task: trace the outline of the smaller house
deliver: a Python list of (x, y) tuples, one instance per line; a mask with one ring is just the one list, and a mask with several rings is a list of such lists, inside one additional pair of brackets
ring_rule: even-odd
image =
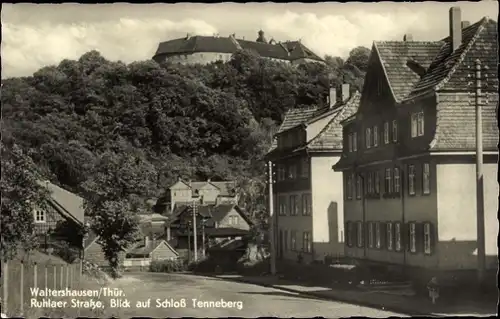
[(173, 260), (178, 259), (179, 255), (176, 251), (167, 241), (163, 240), (150, 239), (149, 236), (145, 236), (143, 241), (136, 244), (130, 249), (127, 251), (124, 262), (124, 266), (128, 269), (132, 269), (145, 267), (149, 267), (152, 261), (159, 260)]

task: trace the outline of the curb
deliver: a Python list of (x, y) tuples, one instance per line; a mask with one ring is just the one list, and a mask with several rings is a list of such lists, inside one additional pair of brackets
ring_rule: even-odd
[(425, 312), (410, 310), (407, 308), (395, 306), (383, 306), (379, 304), (363, 301), (344, 298), (335, 297), (325, 296), (317, 292), (313, 292), (301, 291), (293, 289), (275, 286), (275, 285), (263, 283), (257, 283), (250, 280), (243, 279), (237, 278), (221, 278), (214, 275), (210, 275), (206, 277), (216, 278), (216, 279), (228, 281), (239, 282), (275, 289), (283, 291), (291, 292), (306, 296), (310, 296), (314, 297), (318, 299), (330, 301), (336, 301), (370, 308), (384, 311), (395, 312), (400, 314), (407, 315), (414, 317), (440, 317), (437, 315), (429, 312)]

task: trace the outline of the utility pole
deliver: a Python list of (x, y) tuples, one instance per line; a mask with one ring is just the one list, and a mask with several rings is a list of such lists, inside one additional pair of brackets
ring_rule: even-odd
[(478, 58), (475, 62), (474, 78), (475, 82), (474, 102), (476, 118), (476, 188), (477, 221), (477, 269), (478, 281), (481, 286), (484, 282), (485, 270), (485, 234), (484, 189), (483, 166), (482, 115), (482, 103), (488, 104), (488, 98), (486, 94), (483, 102), (482, 100), (483, 96), (482, 91), (482, 80), (488, 79), (486, 73), (483, 78), (481, 72), (483, 70), (488, 70), (488, 67), (482, 67), (481, 61)]
[(206, 255), (206, 251), (205, 236), (205, 219), (203, 219), (202, 222), (202, 253), (203, 259)]
[(268, 206), (269, 212), (269, 230), (270, 252), (270, 270), (272, 275), (276, 275), (276, 258), (275, 235), (275, 221), (273, 199), (273, 185), (274, 181), (273, 170), (273, 163), (269, 160), (268, 165), (268, 185), (269, 197), (268, 202), (269, 208)]
[(198, 259), (197, 256), (197, 231), (196, 216), (198, 209), (198, 207), (196, 201), (193, 201), (193, 205), (192, 209), (193, 213), (193, 228), (194, 246), (194, 259), (195, 263)]

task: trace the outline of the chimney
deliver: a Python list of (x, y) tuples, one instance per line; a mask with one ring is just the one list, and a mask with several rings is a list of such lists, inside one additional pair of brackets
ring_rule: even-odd
[(344, 102), (350, 98), (350, 85), (347, 83), (343, 83), (345, 84), (342, 84), (341, 92), (342, 96), (342, 102)]
[(150, 242), (149, 236), (145, 236), (144, 239), (144, 246), (147, 247), (149, 246), (149, 242)]
[(461, 15), (461, 11), (460, 7), (451, 7), (449, 13), (449, 23), (450, 33), (451, 47), (451, 51), (454, 52), (462, 43), (462, 32)]
[(403, 38), (403, 40), (404, 42), (413, 41), (413, 37), (412, 34), (405, 34)]
[(337, 100), (337, 88), (335, 87), (330, 87), (329, 96), (329, 107), (331, 108), (336, 104)]
[(462, 25), (462, 29), (466, 28), (470, 26), (470, 22), (468, 21), (462, 21), (461, 24)]

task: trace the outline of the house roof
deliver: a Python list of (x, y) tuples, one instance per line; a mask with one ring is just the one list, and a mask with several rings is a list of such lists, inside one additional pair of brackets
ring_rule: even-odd
[(173, 252), (177, 255), (178, 255), (177, 251), (172, 247), (164, 240), (150, 240), (147, 245), (142, 241), (133, 246), (128, 252), (127, 250), (127, 257), (130, 258), (136, 258), (147, 257), (156, 249), (161, 245), (166, 245)]
[[(410, 99), (416, 96), (440, 89), (447, 83), (450, 82), (448, 89), (455, 89), (462, 88), (467, 89), (467, 79), (462, 76), (455, 77), (454, 81), (450, 81), (454, 73), (461, 69), (467, 72), (468, 68), (459, 68), (465, 61), (467, 56), (473, 51), (476, 57), (489, 64), (493, 64), (495, 70), (497, 67), (497, 46), (498, 38), (497, 23), (486, 17), (476, 23), (469, 26), (462, 30), (462, 43), (455, 51), (450, 54), (451, 48), (451, 40), (448, 36), (439, 43), (443, 43), (435, 56), (426, 73), (415, 86), (407, 98)], [(498, 80), (496, 76), (493, 80), (498, 84)], [(471, 69), (474, 66), (470, 65)]]
[(160, 43), (154, 57), (161, 55), (167, 55), (184, 54), (198, 52), (234, 53), (241, 49), (253, 51), (264, 57), (273, 58), (283, 60), (294, 60), (304, 58), (320, 61), (325, 61), (308, 48), (298, 41), (271, 44), (269, 43), (258, 42), (232, 38), (232, 36), (227, 37), (209, 36), (198, 36), (187, 37), (166, 41)]
[(39, 181), (38, 183), (42, 186), (48, 189), (50, 193), (50, 201), (54, 206), (61, 214), (67, 218), (71, 219), (78, 223), (82, 225), (84, 224), (84, 215), (83, 198), (60, 187), (48, 181)]
[(230, 251), (240, 249), (245, 249), (246, 243), (244, 240), (238, 239), (229, 239), (218, 243), (210, 247), (209, 250), (226, 251)]
[[(186, 186), (190, 187), (193, 192), (193, 197), (205, 186), (210, 185), (216, 188), (220, 191), (219, 196), (233, 196), (235, 195), (234, 191), (236, 184), (234, 181), (213, 181), (209, 180), (205, 181), (194, 181), (190, 182), (188, 181), (180, 180), (175, 183), (181, 182), (185, 184)], [(177, 202), (183, 205), (189, 205), (192, 203), (186, 202)]]
[(223, 227), (219, 228), (207, 228), (205, 229), (205, 233), (210, 236), (243, 236), (249, 234), (249, 231), (247, 230), (229, 227)]
[(440, 42), (401, 41), (385, 41), (383, 42), (374, 42), (373, 46), (377, 53), (394, 95), (396, 101), (400, 101), (408, 95), (420, 78), (421, 77), (407, 65), (409, 61), (417, 62), (422, 68), (427, 69), (436, 55), (444, 44)]
[(310, 107), (306, 108), (291, 108), (285, 113), (285, 117), (276, 134), (279, 134), (292, 128), (304, 123), (311, 118), (316, 115), (317, 115), (318, 107)]
[[(217, 222), (221, 222), (227, 215), (230, 212), (234, 209), (238, 212), (241, 217), (251, 226), (252, 222), (246, 215), (238, 205), (234, 204), (225, 204), (211, 205), (198, 205), (198, 216), (207, 218), (206, 225), (210, 227), (214, 225), (216, 221)], [(179, 220), (182, 214), (191, 210), (190, 206), (186, 206), (181, 210), (174, 216), (172, 216), (172, 223)]]
[(155, 222), (168, 221), (169, 219), (169, 218), (160, 214), (154, 213), (150, 213), (152, 214), (142, 214), (138, 215), (141, 222)]
[(343, 146), (342, 133), (342, 127), (341, 122), (356, 113), (359, 106), (361, 95), (357, 90), (355, 93), (328, 123), (320, 132), (317, 136), (310, 140), (306, 146), (307, 149), (312, 150), (328, 150), (335, 149), (342, 150)]

